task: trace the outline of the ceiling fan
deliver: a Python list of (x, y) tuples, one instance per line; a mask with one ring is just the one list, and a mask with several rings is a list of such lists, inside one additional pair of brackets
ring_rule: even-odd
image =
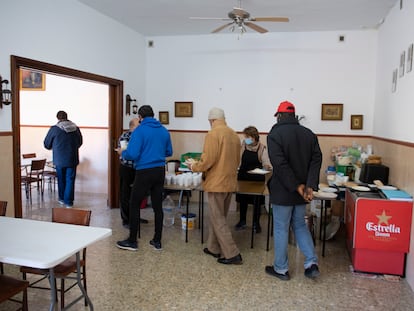
[(252, 22), (289, 22), (289, 18), (285, 17), (251, 17), (250, 13), (245, 10), (241, 7), (241, 0), (239, 2), (239, 7), (234, 7), (233, 10), (228, 13), (228, 18), (223, 18), (201, 17), (190, 17), (190, 19), (205, 20), (218, 20), (231, 21), (213, 30), (212, 33), (217, 33), (228, 27), (229, 27), (232, 32), (237, 29), (242, 33), (246, 32), (246, 26), (260, 33), (264, 33), (268, 32), (268, 30)]

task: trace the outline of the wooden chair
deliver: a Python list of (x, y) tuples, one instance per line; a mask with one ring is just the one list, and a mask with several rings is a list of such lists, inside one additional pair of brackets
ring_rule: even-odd
[[(21, 280), (8, 276), (2, 274), (0, 277), (0, 304), (7, 300), (9, 300), (20, 303), (22, 306), (18, 310), (28, 311), (27, 296), (27, 287), (29, 286), (29, 282)], [(13, 297), (20, 293), (23, 292), (22, 300), (18, 300)]]
[[(43, 175), (43, 189), (45, 184), (46, 180), (48, 183), (48, 189), (51, 190), (55, 191), (56, 187), (57, 175), (56, 170), (52, 162), (48, 162), (47, 164), (46, 162), (46, 167), (52, 168), (50, 169), (44, 170)], [(53, 185), (53, 189), (52, 187)]]
[(0, 201), (0, 216), (5, 216), (6, 214), (7, 206), (8, 202), (6, 201)]
[[(0, 201), (0, 216), (5, 216), (6, 214), (7, 206), (8, 202), (6, 201)], [(3, 262), (2, 264), (0, 261), (0, 274), (4, 274)]]
[(22, 154), (22, 158), (25, 159), (32, 158), (36, 158), (36, 153), (28, 153), (26, 154)]
[[(77, 280), (73, 273), (77, 273), (77, 265), (75, 255), (54, 267), (55, 280), (53, 280), (56, 284), (56, 279), (61, 279), (60, 286), (56, 291), (60, 292), (61, 306), (62, 310), (65, 305), (64, 294), (72, 288), (77, 285), (76, 281), (66, 288), (65, 280), (68, 279)], [(89, 226), (91, 215), (91, 210), (82, 210), (73, 208), (69, 209), (63, 208), (52, 208), (52, 222), (78, 225)], [(42, 275), (42, 277), (30, 283), (29, 287), (34, 288), (51, 290), (49, 289), (51, 288), (38, 285), (37, 284), (49, 276), (49, 269), (40, 269), (22, 266), (20, 269), (23, 275), (23, 279), (27, 280), (27, 274), (31, 274)], [(87, 292), (86, 269), (86, 248), (84, 248), (82, 252), (80, 264), (81, 268), (81, 278), (85, 292)], [(88, 304), (85, 298), (84, 303), (86, 307)], [(73, 303), (81, 298), (80, 297), (71, 302)]]
[(40, 160), (32, 160), (30, 167), (26, 174), (21, 176), (21, 184), (25, 187), (26, 199), (30, 199), (30, 205), (32, 202), (32, 192), (31, 194), (32, 183), (36, 183), (37, 185), (38, 190), (41, 194), (43, 197), (43, 176), (44, 168), (46, 163), (46, 159), (42, 159)]

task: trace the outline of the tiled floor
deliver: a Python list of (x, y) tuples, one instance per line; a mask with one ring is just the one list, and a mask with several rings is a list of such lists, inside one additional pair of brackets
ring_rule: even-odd
[[(273, 251), (266, 252), (266, 239), (267, 215), (261, 217), (263, 232), (255, 235), (254, 249), (250, 248), (250, 230), (232, 232), (240, 249), (244, 263), (239, 266), (228, 266), (217, 263), (213, 257), (205, 255), (202, 250), (205, 245), (200, 244), (200, 231), (196, 229), (189, 232), (189, 242), (185, 244), (185, 237), (178, 211), (175, 226), (163, 229), (163, 251), (154, 251), (148, 243), (153, 234), (153, 214), (151, 208), (142, 209), (142, 217), (149, 219), (149, 224), (143, 224), (138, 252), (123, 251), (115, 247), (115, 242), (127, 237), (128, 231), (122, 227), (118, 209), (109, 210), (106, 206), (106, 197), (102, 195), (83, 194), (77, 193), (75, 207), (92, 210), (91, 226), (111, 227), (114, 233), (111, 237), (97, 243), (88, 248), (88, 292), (96, 311), (139, 310), (374, 310), (414, 310), (414, 295), (404, 278), (396, 282), (385, 281), (383, 277), (370, 278), (353, 275), (350, 271), (350, 261), (344, 245), (343, 234), (338, 233), (333, 240), (327, 241), (326, 256), (320, 258), (321, 277), (316, 280), (309, 280), (303, 276), (303, 258), (299, 250), (294, 246), (289, 247), (291, 281), (284, 282), (265, 274), (264, 267), (273, 262)], [(54, 194), (46, 193), (44, 203), (34, 198), (32, 207), (27, 207), (24, 211), (25, 217), (47, 221), (51, 219), (51, 207), (56, 206)], [(50, 297), (49, 292), (29, 289), (29, 310), (47, 310)], [(232, 211), (229, 217), (229, 223), (233, 225), (237, 222), (238, 213)], [(6, 266), (6, 273), (19, 275), (17, 267)], [(89, 310), (80, 301), (71, 310)], [(9, 303), (0, 304), (0, 310), (11, 310)], [(197, 205), (193, 205), (192, 212), (198, 213)], [(319, 242), (317, 242), (317, 253), (321, 253)]]

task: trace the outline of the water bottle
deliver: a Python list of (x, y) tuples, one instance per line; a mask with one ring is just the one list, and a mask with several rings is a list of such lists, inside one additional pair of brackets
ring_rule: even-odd
[(175, 213), (175, 206), (174, 202), (168, 194), (167, 196), (163, 202), (163, 209), (164, 215), (163, 224), (165, 227), (169, 227), (174, 225)]

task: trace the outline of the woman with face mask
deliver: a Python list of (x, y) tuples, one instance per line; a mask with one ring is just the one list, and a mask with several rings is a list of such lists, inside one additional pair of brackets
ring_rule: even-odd
[[(247, 172), (256, 168), (262, 168), (268, 170), (272, 169), (267, 150), (265, 146), (259, 141), (259, 134), (257, 128), (253, 126), (248, 126), (243, 131), (244, 137), (241, 150), (241, 164), (238, 173), (238, 180), (265, 181), (265, 175), (251, 174)], [(236, 230), (242, 230), (246, 228), (246, 217), (248, 204), (254, 204), (254, 195), (238, 194), (236, 196), (236, 200), (239, 204), (240, 212), (240, 220), (235, 227)], [(256, 233), (261, 233), (260, 218), (260, 209), (254, 211), (254, 229)], [(264, 205), (264, 196), (262, 196), (260, 200), (260, 206)]]

